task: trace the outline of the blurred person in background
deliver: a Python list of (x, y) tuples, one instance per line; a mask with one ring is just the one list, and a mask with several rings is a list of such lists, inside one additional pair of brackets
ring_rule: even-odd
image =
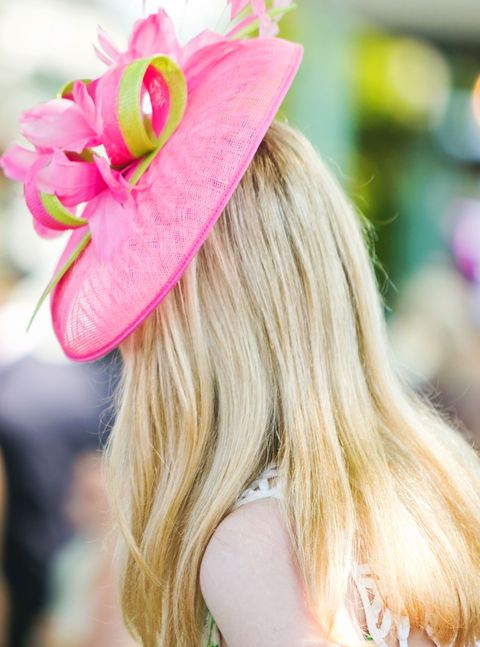
[(390, 334), (398, 361), (417, 390), (424, 393), (434, 404), (453, 420), (457, 427), (476, 448), (480, 449), (480, 201), (471, 199), (457, 200), (450, 207), (451, 216), (445, 232), (449, 253), (437, 254), (416, 271), (402, 287), (395, 305), (394, 313), (390, 319)]
[(103, 458), (99, 453), (87, 452), (76, 459), (73, 470), (73, 477), (66, 503), (66, 512), (76, 533), (55, 555), (50, 575), (49, 597), (48, 608), (43, 622), (37, 633), (36, 639), (42, 647), (87, 647), (110, 646), (125, 647), (136, 644), (125, 629), (119, 606), (113, 556), (114, 552), (114, 538), (111, 532), (110, 513), (106, 495), (103, 468)]
[[(87, 452), (102, 452), (111, 422), (111, 399), (120, 369), (120, 358), (114, 353), (99, 362), (86, 365), (73, 364), (65, 359), (49, 329), (40, 318), (35, 329), (25, 335), (31, 298), (40, 291), (43, 259), (42, 254), (27, 250), (24, 256), (13, 260), (10, 255), (4, 256), (0, 266), (1, 285), (0, 304), (0, 445), (4, 458), (6, 487), (3, 568), (9, 604), (5, 627), (7, 647), (28, 647), (45, 623), (45, 615), (50, 606), (52, 572), (57, 561), (57, 556), (80, 531), (66, 512), (67, 501), (74, 483), (76, 461)], [(91, 553), (101, 555), (103, 549), (99, 542), (91, 544)], [(15, 248), (16, 229), (9, 231), (11, 247)], [(77, 564), (77, 572), (89, 568), (86, 561)], [(115, 615), (118, 604), (112, 603), (110, 613)], [(25, 246), (23, 232), (19, 232), (20, 245)], [(83, 504), (95, 506), (97, 501), (92, 499)], [(105, 613), (99, 612), (103, 623), (108, 620)], [(72, 617), (72, 636), (76, 624)]]
[[(14, 265), (7, 265), (1, 274), (5, 277), (0, 308), (0, 446), (4, 456), (5, 500), (3, 568), (6, 595), (9, 601), (9, 610), (5, 617), (6, 646), (11, 647), (29, 646), (40, 622), (43, 627), (45, 612), (49, 604), (51, 572), (57, 555), (76, 533), (77, 529), (65, 511), (77, 459), (87, 452), (101, 452), (107, 436), (111, 417), (109, 413), (111, 395), (114, 389), (119, 370), (119, 357), (113, 354), (101, 362), (89, 365), (76, 365), (66, 361), (58, 352), (57, 346), (41, 325), (33, 336), (18, 337), (19, 322), (25, 323), (24, 300), (37, 290), (37, 282)], [(101, 545), (93, 545), (91, 551), (101, 553)]]
[(0, 444), (4, 457), (7, 488), (5, 530), (4, 568), (10, 601), (9, 643), (10, 647), (23, 647), (28, 644), (30, 632), (42, 615), (46, 606), (50, 570), (57, 552), (73, 534), (71, 523), (64, 513), (67, 494), (71, 485), (72, 473), (77, 457), (89, 449), (98, 451), (105, 440), (105, 410), (109, 404), (109, 395), (115, 375), (111, 356), (106, 362), (88, 366), (50, 363), (33, 355), (28, 355), (15, 361), (0, 365)]
[(432, 404), (451, 418), (456, 426), (475, 447), (480, 448), (480, 322), (475, 313), (477, 306), (478, 292), (464, 278), (451, 263), (438, 259), (427, 264), (413, 275), (402, 289), (389, 324), (390, 335), (399, 365), (415, 388), (431, 400)]

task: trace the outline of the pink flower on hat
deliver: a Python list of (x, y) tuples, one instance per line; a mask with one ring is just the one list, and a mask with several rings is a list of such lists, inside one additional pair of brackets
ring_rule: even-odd
[[(0, 165), (8, 178), (24, 183), (26, 203), (33, 217), (35, 229), (39, 235), (47, 238), (58, 235), (66, 230), (88, 225), (92, 238), (93, 246), (99, 258), (109, 259), (131, 232), (135, 203), (132, 193), (133, 186), (123, 177), (122, 171), (112, 169), (109, 162), (89, 149), (105, 144), (105, 131), (101, 112), (95, 102), (97, 81), (87, 85), (80, 81), (74, 81), (70, 95), (43, 103), (24, 113), (21, 118), (21, 131), (34, 147), (32, 151), (14, 143), (0, 159)], [(59, 220), (46, 209), (44, 196), (53, 196), (58, 200), (57, 209), (66, 208), (63, 219)], [(78, 205), (86, 205), (82, 214), (79, 218), (76, 213)], [(123, 172), (131, 170), (126, 166)]]
[[(24, 113), (20, 129), (33, 148), (14, 145), (0, 158), (0, 165), (8, 177), (24, 184), (25, 199), (38, 234), (50, 237), (67, 230), (73, 230), (53, 276), (39, 300), (32, 317), (50, 294), (54, 329), (68, 357), (86, 361), (101, 356), (120, 342), (152, 309), (173, 286), (215, 222), (244, 173), (294, 77), (302, 56), (301, 46), (276, 39), (246, 39), (259, 30), (261, 36), (273, 35), (283, 7), (291, 6), (286, 0), (255, 1), (232, 0), (232, 23), (226, 36), (205, 30), (184, 46), (179, 43), (171, 20), (163, 10), (136, 23), (124, 53), (99, 29), (97, 54), (109, 66), (105, 73), (91, 81), (76, 81), (65, 86), (58, 97)], [(95, 305), (83, 300), (96, 299)]]
[(37, 188), (45, 193), (56, 195), (65, 207), (74, 206), (89, 201), (105, 188), (105, 182), (95, 163), (72, 158), (57, 148), (50, 156), (42, 156), (48, 162), (40, 167), (35, 175), (35, 183)]
[[(50, 159), (56, 151), (68, 151), (72, 153), (81, 153), (85, 148), (100, 145), (100, 138), (101, 126), (94, 102), (83, 82), (77, 80), (73, 86), (73, 94), (71, 98), (54, 99), (25, 112), (20, 119), (21, 131), (27, 140), (33, 145), (35, 150), (31, 151), (17, 145), (12, 145), (0, 159), (0, 164), (8, 178), (18, 181), (24, 182), (33, 165), (40, 159)], [(59, 182), (63, 179), (64, 175), (60, 173)]]
[[(62, 207), (74, 207), (70, 212), (75, 219), (76, 206), (91, 199), (105, 189), (105, 183), (95, 164), (91, 162), (73, 160), (64, 152), (58, 149), (48, 154), (39, 154), (36, 160), (24, 174), (25, 194), (26, 202), (32, 214), (37, 232), (44, 237), (49, 237), (72, 227), (55, 219), (47, 211), (42, 201), (42, 194), (55, 196)], [(71, 224), (82, 225), (80, 218), (77, 224), (73, 219)], [(11, 151), (10, 156), (15, 155), (15, 151)], [(23, 151), (18, 155), (24, 155)]]
[(37, 150), (50, 151), (57, 149), (80, 153), (86, 148), (99, 145), (100, 141), (101, 124), (94, 102), (85, 83), (75, 80), (70, 98), (58, 98), (39, 105), (25, 112), (20, 119), (21, 133), (34, 145)]
[(24, 113), (20, 120), (22, 133), (34, 147), (32, 151), (17, 145), (12, 145), (0, 159), (0, 164), (7, 177), (24, 183), (26, 203), (33, 216), (35, 229), (41, 236), (50, 237), (63, 231), (83, 224), (83, 219), (76, 220), (75, 210), (67, 212), (63, 222), (55, 219), (46, 209), (42, 195), (56, 196), (60, 207), (75, 207), (90, 200), (105, 189), (106, 184), (91, 155), (89, 159), (80, 155), (86, 149), (100, 144), (101, 126), (94, 103), (84, 83), (77, 81), (73, 85), (71, 98), (60, 98), (42, 104)]
[[(147, 65), (138, 102), (142, 102), (146, 90), (152, 100), (151, 133), (141, 132), (128, 139), (129, 131), (121, 123), (116, 102), (123, 76), (129, 66), (137, 61), (152, 59), (160, 54), (173, 60), (182, 68), (189, 91), (195, 88), (210, 68), (232, 48), (230, 39), (239, 30), (258, 20), (261, 35), (275, 35), (277, 21), (271, 17), (264, 0), (231, 0), (231, 17), (235, 18), (250, 5), (251, 13), (226, 36), (205, 30), (183, 47), (178, 41), (172, 21), (163, 9), (135, 23), (126, 52), (121, 52), (103, 30), (99, 28), (97, 54), (110, 68), (103, 76), (91, 82), (76, 81), (60, 97), (41, 104), (25, 112), (21, 118), (21, 132), (33, 146), (33, 151), (14, 144), (0, 159), (0, 164), (8, 178), (24, 183), (26, 202), (33, 216), (35, 228), (40, 235), (50, 237), (67, 229), (88, 226), (96, 253), (100, 257), (110, 258), (130, 232), (135, 206), (131, 183), (125, 179), (135, 163), (150, 154), (167, 122), (171, 102), (170, 89), (161, 72)], [(273, 0), (272, 9), (286, 8), (291, 4), (290, 0)], [(110, 160), (102, 159), (94, 150), (103, 146)], [(144, 120), (142, 106), (137, 106), (138, 122)], [(82, 216), (76, 216), (79, 205), (85, 206)], [(144, 142), (140, 147), (135, 147), (135, 136)]]
[[(50, 237), (68, 229), (88, 225), (95, 253), (100, 259), (108, 260), (129, 236), (132, 229), (135, 210), (134, 188), (124, 176), (131, 171), (135, 156), (126, 151), (118, 127), (116, 109), (108, 95), (117, 92), (122, 75), (129, 64), (137, 60), (152, 57), (160, 52), (183, 64), (201, 49), (227, 39), (212, 32), (203, 32), (183, 49), (177, 40), (173, 23), (162, 9), (158, 13), (136, 23), (126, 52), (121, 53), (101, 28), (98, 34), (100, 47), (96, 52), (109, 66), (107, 73), (92, 83), (74, 82), (70, 94), (40, 105), (26, 112), (21, 119), (22, 133), (33, 145), (35, 150), (31, 151), (16, 145), (10, 148), (0, 160), (0, 164), (8, 177), (24, 183), (26, 202), (34, 218), (35, 228), (41, 236)], [(153, 125), (164, 124), (166, 118), (164, 106), (168, 90), (161, 78), (149, 72), (144, 80), (156, 94), (157, 111), (151, 116)], [(55, 196), (62, 207), (74, 207), (66, 221), (59, 222), (48, 212), (42, 199), (42, 194)], [(85, 150), (104, 145), (110, 157), (110, 163), (93, 152), (82, 158)], [(75, 221), (75, 208), (85, 203), (81, 218)], [(122, 169), (111, 168), (111, 161), (121, 163)], [(197, 69), (193, 66), (192, 77)]]
[[(34, 147), (31, 151), (14, 144), (0, 160), (0, 164), (8, 177), (24, 183), (26, 202), (34, 218), (34, 226), (40, 235), (50, 237), (68, 229), (88, 226), (95, 252), (100, 259), (108, 260), (131, 233), (135, 211), (134, 186), (126, 178), (127, 173), (131, 175), (132, 166), (154, 150), (164, 128), (168, 125), (169, 110), (176, 97), (169, 97), (169, 86), (160, 69), (150, 68), (149, 61), (161, 52), (172, 59), (182, 61), (200, 48), (224, 38), (203, 34), (183, 50), (177, 41), (173, 25), (166, 13), (161, 10), (156, 14), (136, 23), (126, 52), (121, 54), (104, 32), (99, 31), (99, 40), (104, 52), (98, 52), (111, 67), (103, 76), (91, 83), (76, 81), (61, 97), (39, 105), (24, 113), (21, 119), (21, 131)], [(119, 105), (122, 89), (122, 80), (132, 62), (147, 59), (144, 72), (136, 81), (142, 89), (136, 107), (132, 105), (127, 113)], [(153, 133), (146, 129), (141, 102), (145, 89), (150, 91), (153, 109), (152, 119)], [(110, 159), (101, 158), (94, 149), (103, 145)], [(75, 213), (79, 205), (85, 205), (81, 218)], [(137, 125), (129, 126), (133, 115), (137, 115)], [(141, 143), (139, 152), (134, 149), (138, 139)], [(128, 126), (120, 123), (122, 115)], [(166, 61), (167, 72), (173, 73)]]
[(83, 212), (83, 216), (88, 222), (92, 237), (92, 244), (98, 257), (107, 260), (112, 258), (115, 252), (126, 239), (130, 236), (133, 226), (136, 205), (131, 185), (123, 176), (121, 172), (113, 170), (105, 159), (95, 156), (94, 163), (104, 181), (104, 190), (93, 198), (88, 204)]
[[(55, 195), (63, 206), (72, 207), (89, 200), (105, 188), (105, 183), (95, 164), (77, 159), (73, 159), (62, 150), (56, 149), (46, 152), (38, 151), (30, 151), (18, 145), (12, 145), (0, 159), (0, 165), (3, 169), (6, 176), (14, 180), (24, 183), (26, 203), (34, 219), (34, 223), (37, 233), (43, 237), (51, 237), (71, 228), (55, 220), (46, 210), (42, 203), (40, 193)], [(73, 210), (72, 216), (76, 215)]]

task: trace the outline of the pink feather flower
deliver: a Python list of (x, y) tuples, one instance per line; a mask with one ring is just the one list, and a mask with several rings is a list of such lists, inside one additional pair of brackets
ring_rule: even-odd
[(136, 209), (136, 203), (132, 191), (132, 187), (120, 172), (113, 170), (105, 159), (95, 157), (95, 164), (103, 178), (106, 188), (87, 204), (82, 216), (88, 221), (92, 239), (92, 243), (95, 253), (100, 260), (106, 260), (111, 259), (122, 243), (130, 237), (132, 231)]
[[(25, 112), (21, 119), (21, 132), (33, 146), (33, 151), (14, 144), (0, 159), (0, 166), (9, 178), (24, 183), (26, 201), (34, 218), (34, 226), (42, 236), (50, 236), (79, 225), (75, 221), (75, 210), (71, 211), (73, 218), (55, 212), (59, 207), (46, 202), (42, 195), (55, 196), (66, 211), (84, 203), (82, 218), (87, 222), (95, 252), (99, 258), (111, 258), (118, 247), (131, 235), (136, 209), (135, 188), (127, 180), (131, 166), (124, 165), (136, 162), (128, 158), (113, 169), (112, 150), (125, 145), (120, 128), (112, 128), (109, 119), (116, 119), (116, 81), (123, 68), (136, 60), (161, 55), (172, 57), (183, 70), (189, 92), (193, 91), (203, 80), (210, 69), (235, 46), (231, 37), (258, 20), (260, 36), (274, 36), (278, 30), (277, 24), (283, 12), (271, 16), (270, 9), (288, 9), (292, 0), (271, 0), (267, 5), (265, 0), (231, 0), (231, 20), (237, 19), (234, 29), (226, 36), (205, 29), (183, 47), (178, 40), (173, 22), (163, 9), (135, 23), (126, 51), (122, 52), (103, 30), (99, 28), (97, 54), (111, 68), (103, 76), (91, 82), (75, 81), (70, 90), (61, 97), (41, 104)], [(159, 134), (168, 114), (156, 107), (150, 118), (154, 133)], [(139, 102), (149, 90), (149, 72), (144, 77)], [(104, 146), (111, 161), (98, 156), (92, 149)], [(241, 19), (241, 13), (249, 7), (251, 12)]]
[(21, 119), (21, 133), (37, 148), (52, 150), (56, 149), (68, 150), (79, 153), (88, 147), (98, 145), (99, 141), (98, 134), (89, 119), (89, 113), (85, 114), (81, 106), (73, 100), (63, 99), (55, 99), (39, 105), (24, 113)]

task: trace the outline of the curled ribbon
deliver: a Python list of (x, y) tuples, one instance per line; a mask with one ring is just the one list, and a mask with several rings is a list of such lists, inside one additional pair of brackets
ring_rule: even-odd
[[(123, 166), (152, 152), (161, 149), (178, 126), (183, 116), (186, 105), (186, 82), (182, 71), (171, 58), (163, 55), (138, 60), (126, 65), (120, 65), (109, 72), (100, 80), (96, 91), (100, 99), (99, 103), (100, 115), (104, 125), (104, 133), (102, 139), (113, 166)], [(145, 91), (149, 94), (152, 110), (151, 117), (146, 119), (142, 104), (145, 97)]]
[[(134, 189), (139, 190), (138, 182), (182, 120), (187, 105), (187, 87), (192, 92), (210, 68), (229, 51), (232, 41), (259, 33), (260, 37), (276, 35), (279, 19), (295, 6), (291, 0), (228, 0), (231, 7), (230, 23), (225, 36), (205, 30), (183, 47), (178, 41), (172, 21), (163, 9), (136, 23), (125, 52), (121, 52), (100, 29), (98, 55), (108, 66), (107, 72), (98, 79), (72, 81), (63, 86), (56, 98), (33, 108), (22, 115), (22, 133), (35, 149), (29, 150), (15, 144), (0, 159), (0, 166), (9, 178), (24, 183), (26, 201), (34, 218), (34, 226), (40, 235), (49, 237), (67, 229), (77, 230), (79, 242), (43, 292), (33, 314), (30, 325), (42, 303), (91, 241), (99, 260), (109, 259), (131, 234), (136, 208)], [(85, 205), (80, 216), (75, 212), (80, 205)], [(109, 159), (98, 154), (101, 146)]]

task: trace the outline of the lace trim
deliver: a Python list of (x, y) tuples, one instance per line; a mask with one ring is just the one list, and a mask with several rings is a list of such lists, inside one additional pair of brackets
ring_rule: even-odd
[[(368, 564), (357, 564), (352, 571), (352, 578), (358, 590), (364, 608), (366, 621), (369, 633), (368, 638), (379, 647), (389, 647), (385, 640), (391, 634), (394, 623), (396, 625), (399, 647), (408, 647), (408, 639), (410, 632), (410, 622), (407, 616), (396, 617), (386, 606), (378, 590), (377, 584)], [(234, 509), (250, 502), (266, 498), (274, 498), (281, 499), (283, 495), (281, 478), (275, 465), (269, 465), (261, 474), (243, 493), (234, 505)], [(214, 621), (209, 613), (207, 621), (207, 647), (220, 647), (220, 634)], [(442, 647), (435, 639), (430, 625), (424, 629), (436, 647)], [(476, 647), (480, 647), (480, 641), (475, 643)]]
[(391, 611), (386, 607), (380, 594), (376, 583), (367, 564), (359, 564), (352, 572), (352, 576), (358, 590), (363, 606), (368, 629), (372, 640), (380, 647), (388, 647), (385, 639), (391, 634), (394, 622), (397, 628), (399, 647), (408, 647), (408, 638), (410, 631), (410, 624), (407, 616), (403, 616), (399, 618), (394, 617)]
[[(269, 465), (261, 474), (242, 494), (237, 500), (233, 508), (236, 509), (242, 505), (264, 498), (275, 498), (280, 499), (283, 497), (283, 493), (281, 483), (278, 477), (278, 471), (275, 466)], [(271, 483), (275, 480), (274, 484)]]
[[(360, 564), (353, 570), (352, 575), (365, 610), (366, 621), (369, 633), (368, 639), (373, 641), (379, 647), (388, 647), (385, 640), (391, 633), (394, 622), (396, 623), (399, 647), (408, 647), (408, 638), (410, 630), (410, 625), (408, 617), (395, 618), (390, 610), (386, 608), (367, 564)], [(269, 465), (261, 474), (238, 499), (235, 508), (253, 501), (266, 498), (282, 498), (283, 494), (281, 479), (275, 465)]]

